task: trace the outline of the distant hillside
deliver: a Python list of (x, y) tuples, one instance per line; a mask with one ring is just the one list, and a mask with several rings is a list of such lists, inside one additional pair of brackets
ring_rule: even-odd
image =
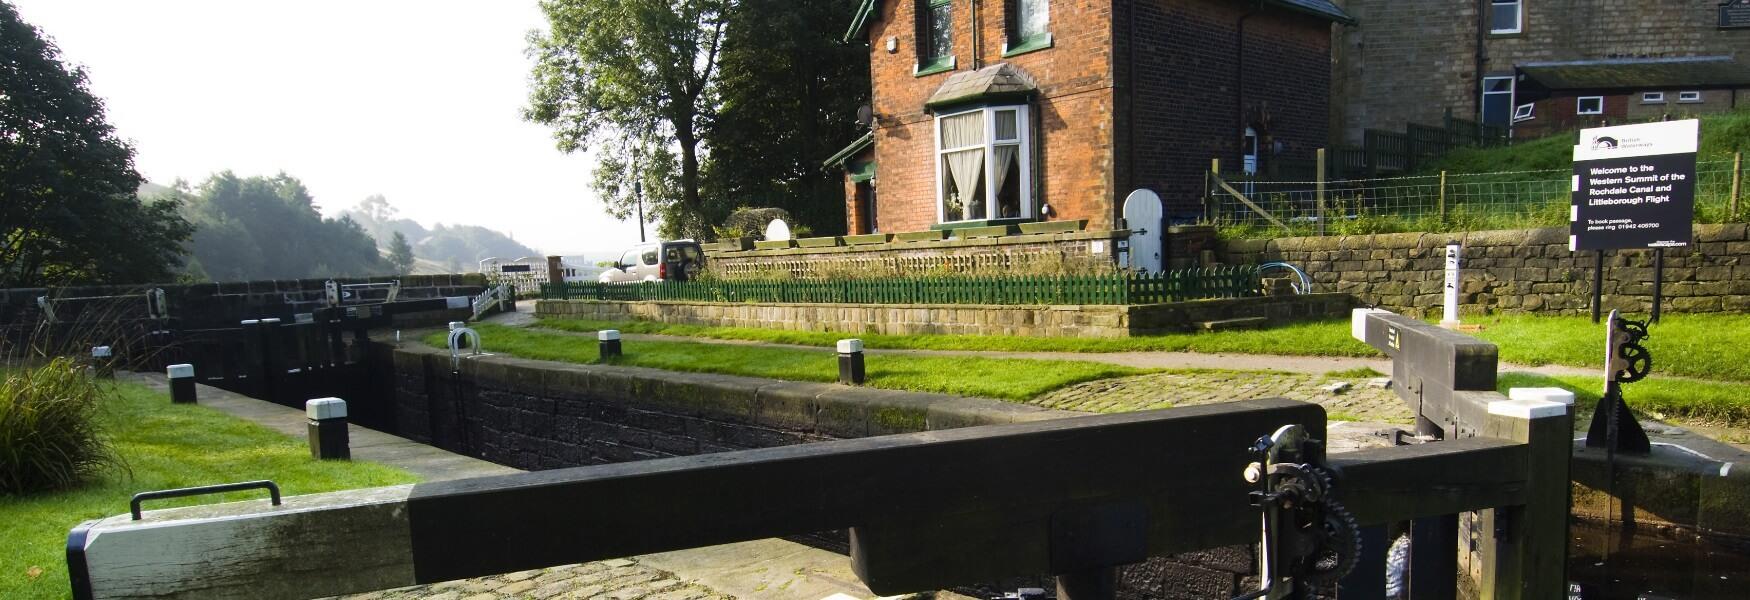
[(539, 255), (538, 251), (519, 243), (502, 233), (482, 227), (469, 225), (446, 226), (440, 223), (429, 229), (410, 219), (397, 217), (397, 211), (381, 196), (372, 196), (340, 214), (356, 222), (375, 239), (378, 246), (386, 251), (395, 233), (403, 234), (412, 246), (417, 260), (415, 271), (434, 270), (438, 272), (473, 272), (481, 259), (493, 257), (512, 260), (523, 257)]

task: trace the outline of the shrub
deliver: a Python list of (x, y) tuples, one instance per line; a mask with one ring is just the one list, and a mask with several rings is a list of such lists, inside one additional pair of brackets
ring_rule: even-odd
[(56, 358), (40, 366), (9, 371), (0, 383), (0, 494), (22, 494), (67, 487), (77, 483), (97, 470), (116, 464), (116, 460), (96, 421), (99, 397), (105, 392), (70, 358)]

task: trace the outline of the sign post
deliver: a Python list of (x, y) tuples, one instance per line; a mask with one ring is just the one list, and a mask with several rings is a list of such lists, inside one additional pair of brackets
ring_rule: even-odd
[[(1597, 251), (1593, 289), (1593, 320), (1597, 323), (1601, 312), (1603, 251), (1632, 248), (1655, 249), (1687, 246), (1692, 242), (1694, 212), (1695, 162), (1699, 139), (1699, 121), (1689, 120), (1584, 129), (1574, 150), (1574, 171), (1571, 206), (1570, 251)], [(1655, 295), (1655, 308), (1663, 300)]]

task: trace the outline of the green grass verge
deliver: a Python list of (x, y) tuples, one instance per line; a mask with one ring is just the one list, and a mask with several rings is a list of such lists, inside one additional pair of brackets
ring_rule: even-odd
[(562, 319), (541, 319), (537, 327), (573, 332), (591, 332), (603, 329), (617, 329), (625, 333), (642, 333), (826, 347), (832, 346), (838, 340), (853, 336), (863, 340), (867, 348), (1019, 352), (1112, 353), (1153, 351), (1365, 357), (1379, 356), (1375, 350), (1350, 338), (1347, 320), (1297, 323), (1263, 330), (1170, 334), (1125, 338), (1079, 338), (1007, 336), (853, 334), (667, 324), (647, 321), (609, 322)]
[[(868, 348), (956, 350), (1006, 352), (1056, 352), (1091, 353), (1159, 351), (1349, 357), (1378, 357), (1380, 353), (1352, 339), (1347, 320), (1329, 320), (1294, 324), (1262, 330), (1193, 333), (1106, 339), (1000, 336), (859, 334)], [(1667, 315), (1645, 343), (1654, 356), (1654, 378), (1663, 375), (1730, 381), (1750, 381), (1750, 315), (1728, 314)], [(1517, 315), (1468, 316), (1465, 321), (1485, 327), (1474, 335), (1499, 346), (1501, 361), (1524, 365), (1559, 365), (1601, 369), (1604, 330), (1584, 316)], [(849, 334), (667, 324), (646, 321), (608, 322), (543, 318), (537, 326), (571, 332), (591, 332), (601, 329), (618, 329), (626, 333), (645, 333), (826, 347)]]
[[(1022, 401), (1061, 387), (1094, 380), (1143, 374), (1146, 370), (1083, 361), (1007, 359), (958, 356), (893, 356), (871, 355), (866, 358), (867, 385), (878, 388), (943, 393)], [(837, 381), (836, 355), (826, 350), (782, 348), (690, 342), (640, 341), (627, 343), (625, 353), (613, 363), (678, 371), (715, 373), (799, 381), (826, 382)], [(602, 362), (594, 339), (554, 332), (484, 324), (476, 327), (487, 351), (534, 359), (590, 364)], [(424, 337), (426, 344), (445, 348), (447, 333), (438, 332)]]
[[(1659, 324), (1651, 326), (1650, 337), (1643, 342), (1654, 357), (1652, 382), (1663, 375), (1727, 381), (1750, 381), (1750, 315), (1732, 314), (1666, 315)], [(1502, 361), (1530, 365), (1550, 364), (1602, 369), (1604, 349), (1604, 329), (1602, 325), (1593, 325), (1588, 317), (1510, 315), (1466, 318), (1466, 322), (1480, 324), (1485, 328), (1474, 335), (1499, 346)], [(1749, 394), (1741, 400), (1750, 403)]]
[[(273, 479), (287, 496), (415, 482), (417, 477), (398, 469), (363, 462), (313, 461), (305, 442), (204, 407), (171, 405), (167, 396), (136, 384), (117, 384), (102, 402), (100, 421), (129, 472), (113, 471), (80, 487), (52, 493), (0, 497), (0, 599), (63, 599), (71, 596), (65, 565), (65, 542), (69, 530), (82, 521), (126, 513), (131, 495), (137, 492), (260, 479)], [(151, 502), (146, 509), (262, 498), (265, 492), (251, 492)]]
[[(1740, 427), (1750, 425), (1750, 384), (1651, 378), (1638, 383), (1625, 385), (1624, 395), (1633, 410), (1661, 419), (1702, 422), (1707, 424)], [(1513, 387), (1560, 387), (1575, 392), (1577, 405), (1589, 410), (1600, 400), (1603, 383), (1601, 377), (1577, 376), (1549, 376), (1525, 373), (1503, 373), (1498, 381), (1498, 388), (1503, 394)]]

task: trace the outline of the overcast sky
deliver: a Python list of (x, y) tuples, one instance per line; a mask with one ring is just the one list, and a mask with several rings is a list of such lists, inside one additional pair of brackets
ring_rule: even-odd
[(151, 182), (168, 184), (178, 177), (197, 183), (213, 172), (229, 169), (243, 175), (287, 173), (304, 181), (326, 214), (331, 215), (372, 194), (383, 194), (404, 216), (423, 223), (474, 224), (500, 230), (545, 253), (611, 252), (637, 240), (636, 224), (611, 220), (588, 189), (591, 158), (556, 151), (546, 128), (521, 121), (519, 111), (526, 99), (529, 63), (523, 54), (525, 33), (545, 24), (534, 0), (11, 0), (27, 20), (58, 42), (65, 60), (88, 67), (93, 91), (106, 100), (110, 122), (138, 147), (137, 167)]

